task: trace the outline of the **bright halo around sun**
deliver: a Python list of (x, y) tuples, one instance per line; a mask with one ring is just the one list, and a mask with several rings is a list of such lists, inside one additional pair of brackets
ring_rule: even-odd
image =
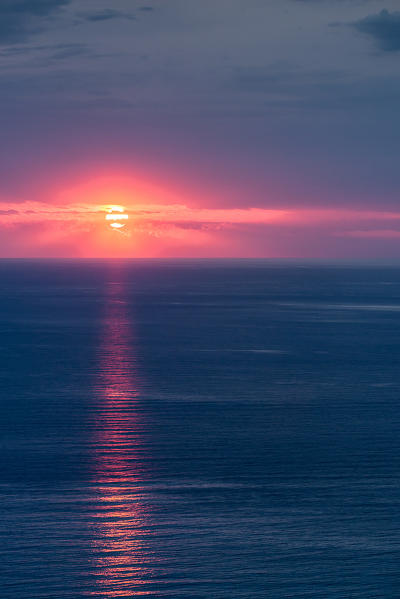
[(105, 218), (111, 228), (115, 230), (119, 230), (124, 228), (129, 217), (125, 212), (124, 207), (120, 206), (111, 206), (107, 208), (107, 213)]

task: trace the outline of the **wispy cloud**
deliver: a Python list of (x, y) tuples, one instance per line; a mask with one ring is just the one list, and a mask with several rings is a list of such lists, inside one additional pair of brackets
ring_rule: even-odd
[(341, 233), (340, 236), (353, 238), (368, 239), (396, 239), (400, 238), (400, 230), (389, 229), (377, 230), (372, 229), (370, 230), (362, 230), (346, 231)]
[(113, 9), (105, 9), (100, 11), (80, 13), (80, 16), (85, 20), (91, 22), (95, 22), (106, 21), (114, 19), (122, 19), (135, 20), (136, 18), (135, 16), (128, 13)]

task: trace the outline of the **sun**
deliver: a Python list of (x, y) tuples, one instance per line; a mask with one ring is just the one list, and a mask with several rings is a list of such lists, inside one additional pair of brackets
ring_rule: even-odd
[(114, 205), (106, 208), (107, 213), (105, 219), (111, 228), (115, 230), (119, 230), (125, 227), (126, 222), (129, 218), (128, 214), (125, 213), (125, 208), (121, 206)]

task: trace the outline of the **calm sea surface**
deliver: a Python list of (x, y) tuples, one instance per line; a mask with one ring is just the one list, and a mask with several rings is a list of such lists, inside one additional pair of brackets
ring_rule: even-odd
[(179, 599), (398, 598), (400, 594), (400, 270), (396, 268), (282, 265), (259, 261), (72, 262), (0, 261), (0, 437), (1, 459), (0, 492), (0, 596), (5, 599), (61, 599), (154, 597)]

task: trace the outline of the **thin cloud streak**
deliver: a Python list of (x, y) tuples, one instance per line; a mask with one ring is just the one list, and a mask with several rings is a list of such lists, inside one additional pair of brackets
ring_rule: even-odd
[(400, 230), (396, 230), (386, 229), (384, 230), (363, 230), (347, 231), (340, 234), (340, 236), (353, 238), (366, 239), (395, 239), (400, 238)]
[[(186, 205), (145, 204), (126, 207), (126, 212), (130, 215), (132, 222), (181, 223), (197, 225), (202, 223), (227, 224), (277, 225), (282, 226), (288, 225), (311, 226), (318, 224), (329, 224), (368, 221), (395, 221), (400, 220), (400, 212), (345, 209), (312, 209), (304, 208), (280, 210), (257, 208), (238, 209), (234, 208), (217, 209), (190, 207)], [(14, 202), (2, 202), (2, 209), (0, 213), (0, 225), (27, 223), (60, 221), (96, 223), (102, 220), (106, 212), (106, 206), (97, 206), (82, 203), (63, 205), (57, 205), (31, 201), (18, 203)]]

